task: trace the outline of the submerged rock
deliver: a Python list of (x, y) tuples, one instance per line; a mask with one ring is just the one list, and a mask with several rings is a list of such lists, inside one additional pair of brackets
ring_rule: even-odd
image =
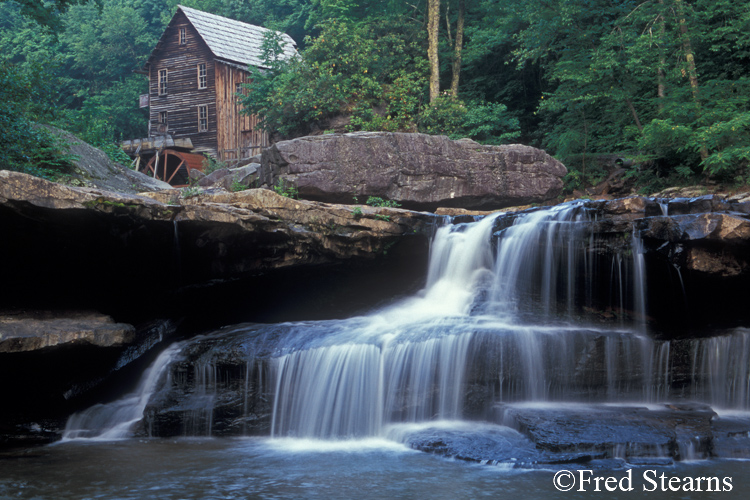
[(593, 404), (536, 403), (498, 405), (497, 410), (500, 426), (482, 422), (442, 423), (395, 426), (391, 436), (415, 449), (457, 459), (492, 465), (503, 465), (518, 468), (535, 468), (557, 464), (597, 469), (615, 469), (635, 465), (671, 465), (676, 461), (704, 460), (710, 458), (750, 458), (750, 419), (739, 417), (720, 417), (706, 404), (665, 404), (646, 407)]
[(271, 187), (281, 182), (295, 187), (303, 198), (336, 203), (351, 203), (355, 195), (365, 199), (370, 196), (393, 200), (408, 208), (433, 210), (438, 207), (457, 207), (469, 209), (487, 209), (552, 200), (560, 193), (566, 169), (562, 164), (541, 150), (521, 145), (485, 146), (468, 139), (454, 141), (444, 136), (433, 136), (413, 133), (359, 132), (359, 133), (312, 136), (276, 143), (263, 153), (260, 180)]
[(680, 460), (710, 457), (712, 437), (711, 420), (716, 414), (709, 406), (697, 404), (689, 405), (660, 405), (649, 407), (634, 407), (611, 405), (543, 405), (500, 405), (496, 410), (500, 421), (515, 428), (532, 440), (538, 448), (552, 452), (584, 452), (604, 454), (610, 458), (651, 457), (669, 457)]
[[(557, 464), (589, 463), (593, 460), (605, 458), (606, 454), (587, 451), (554, 452), (539, 449), (527, 436), (509, 427), (481, 422), (466, 422), (461, 424), (431, 426), (428, 422), (421, 425), (422, 429), (411, 431), (401, 431), (398, 440), (417, 450), (466, 461), (492, 465), (510, 466), (516, 468), (535, 468)], [(398, 434), (398, 429), (391, 434)]]

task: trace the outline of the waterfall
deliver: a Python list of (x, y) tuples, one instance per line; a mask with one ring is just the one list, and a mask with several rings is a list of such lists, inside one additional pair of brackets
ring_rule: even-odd
[[(264, 427), (274, 437), (345, 439), (388, 435), (394, 425), (446, 420), (493, 419), (495, 405), (511, 402), (631, 402), (640, 404), (687, 397), (729, 408), (750, 408), (750, 333), (743, 330), (712, 339), (656, 341), (647, 332), (645, 259), (639, 235), (595, 235), (596, 212), (581, 201), (546, 209), (534, 209), (514, 215), (496, 214), (466, 225), (447, 222), (434, 231), (425, 287), (415, 295), (364, 316), (346, 319), (263, 325), (238, 325), (167, 349), (145, 376), (138, 391), (125, 400), (93, 408), (71, 418), (65, 437), (121, 437), (142, 415), (152, 393), (166, 394), (165, 426), (182, 414), (181, 431), (170, 434), (205, 435), (251, 432)], [(148, 409), (148, 426), (160, 427), (158, 403)], [(690, 373), (674, 375), (678, 363)]]
[[(383, 435), (390, 424), (464, 418), (468, 387), (485, 387), (483, 398), (492, 401), (596, 400), (629, 398), (640, 401), (660, 395), (662, 371), (650, 367), (660, 356), (652, 341), (640, 331), (605, 332), (601, 328), (560, 325), (576, 313), (576, 296), (585, 291), (594, 271), (593, 239), (590, 231), (592, 219), (581, 202), (520, 214), (510, 221), (501, 213), (473, 223), (440, 226), (433, 241), (425, 289), (415, 296), (358, 320), (316, 326), (319, 338), (311, 345), (290, 347), (280, 340), (284, 354), (271, 359), (274, 393), (271, 432), (273, 436), (344, 438)], [(618, 254), (613, 262), (616, 307), (642, 303), (642, 297), (623, 297), (624, 289), (642, 295), (645, 286), (642, 275), (636, 279), (623, 275), (623, 269), (642, 271), (641, 256), (632, 251), (628, 266), (622, 265), (627, 256)], [(608, 364), (604, 369), (606, 380), (603, 394), (600, 382), (602, 369), (593, 362), (582, 365), (581, 353), (595, 348), (605, 342)], [(293, 327), (286, 339), (298, 339), (306, 334)]]
[(144, 373), (136, 389), (133, 393), (113, 402), (105, 404), (98, 404), (82, 412), (74, 414), (68, 419), (63, 435), (63, 440), (82, 439), (114, 440), (128, 437), (132, 426), (143, 418), (143, 412), (149, 400), (169, 365), (179, 353), (182, 344), (176, 342), (160, 354), (156, 360)]
[(272, 359), (275, 388), (272, 428), (273, 436), (336, 437), (356, 437), (380, 435), (385, 424), (394, 421), (416, 421), (460, 418), (467, 350), (472, 338), (472, 331), (461, 327), (470, 315), (482, 283), (490, 278), (493, 261), (490, 235), (495, 217), (489, 217), (476, 224), (444, 226), (438, 229), (432, 246), (426, 286), (419, 294), (394, 306), (357, 320), (329, 326), (324, 345), (288, 353)]
[(733, 408), (750, 409), (750, 331), (746, 329), (739, 329), (732, 334), (693, 341), (692, 352), (693, 358), (691, 379), (694, 383), (692, 397), (706, 401), (718, 408)]
[[(587, 222), (588, 218), (582, 203), (573, 203), (538, 211), (516, 218), (511, 226), (500, 231), (493, 284), (490, 297), (490, 310), (496, 314), (511, 314), (519, 311), (522, 302), (528, 302), (536, 294), (538, 308), (536, 312), (548, 317), (559, 308), (571, 313), (576, 289), (582, 276), (581, 271), (590, 270), (590, 260), (585, 248), (585, 240), (581, 237), (588, 226), (580, 222)], [(564, 299), (558, 304), (559, 291)]]

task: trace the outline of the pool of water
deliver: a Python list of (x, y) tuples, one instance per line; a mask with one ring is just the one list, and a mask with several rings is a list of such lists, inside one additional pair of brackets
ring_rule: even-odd
[[(705, 498), (746, 499), (750, 485), (750, 461), (699, 461), (666, 466), (634, 466), (619, 470), (596, 470), (591, 476), (623, 478), (631, 471), (633, 491), (606, 492), (603, 480), (597, 493), (593, 481), (584, 485), (585, 491), (558, 491), (553, 481), (557, 471), (571, 468), (564, 465), (542, 470), (523, 470), (452, 460), (412, 450), (390, 441), (374, 440), (347, 442), (255, 438), (209, 439), (182, 438), (178, 439), (125, 440), (110, 442), (68, 442), (45, 447), (0, 453), (0, 499), (348, 499), (492, 499), (663, 498), (699, 499)], [(686, 478), (700, 477), (730, 478), (732, 491), (705, 492), (705, 482), (700, 484), (703, 491), (684, 491)], [(661, 474), (671, 482), (681, 490), (661, 492)], [(655, 486), (643, 478), (644, 473), (655, 479), (656, 491), (648, 491)]]

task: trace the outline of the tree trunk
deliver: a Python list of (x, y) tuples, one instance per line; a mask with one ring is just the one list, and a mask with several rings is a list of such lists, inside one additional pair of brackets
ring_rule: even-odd
[(462, 56), (462, 50), (464, 30), (465, 20), (465, 0), (459, 0), (458, 9), (458, 13), (456, 34), (452, 72), (451, 93), (454, 98), (458, 97), (458, 93)]
[(631, 99), (627, 96), (625, 99), (629, 109), (630, 110), (633, 117), (635, 123), (637, 127), (640, 132), (643, 132), (643, 127), (636, 110), (633, 104)]
[[(666, 85), (666, 79), (664, 71), (664, 68), (666, 64), (666, 59), (661, 48), (660, 47), (659, 66), (657, 73), (657, 86), (658, 108), (660, 113), (663, 111)], [(659, 14), (659, 31), (662, 41), (666, 30), (663, 12)], [(663, 0), (659, 0), (659, 4), (663, 6)]]
[[(687, 64), (688, 75), (694, 102), (700, 116), (699, 85), (695, 61), (692, 49), (691, 40), (688, 31), (684, 11), (684, 5), (682, 0), (675, 0), (677, 11), (679, 18), (679, 23), (683, 50)], [(702, 161), (708, 157), (708, 152), (705, 145), (701, 147), (700, 154)]]
[(439, 97), (440, 92), (439, 83), (439, 69), (438, 46), (438, 34), (440, 7), (440, 0), (428, 0), (428, 57), (430, 65), (430, 74), (429, 95), (431, 104)]

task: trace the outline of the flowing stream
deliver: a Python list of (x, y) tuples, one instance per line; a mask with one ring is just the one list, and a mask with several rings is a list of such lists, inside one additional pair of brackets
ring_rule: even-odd
[[(529, 451), (528, 442), (508, 421), (506, 409), (563, 409), (606, 414), (607, 407), (574, 405), (624, 405), (653, 408), (664, 402), (697, 401), (744, 415), (750, 408), (750, 331), (738, 328), (707, 339), (655, 341), (647, 331), (647, 286), (642, 246), (636, 233), (616, 251), (601, 252), (605, 243), (590, 230), (595, 220), (584, 204), (575, 202), (548, 209), (532, 210), (516, 216), (494, 215), (473, 223), (442, 225), (432, 241), (426, 285), (419, 293), (370, 314), (347, 319), (270, 325), (238, 324), (167, 348), (144, 375), (138, 391), (114, 403), (99, 405), (71, 417), (64, 436), (67, 442), (121, 439), (134, 435), (171, 436), (260, 435), (272, 438), (262, 446), (280, 446), (293, 455), (308, 444), (318, 451), (352, 442), (355, 449), (373, 441), (376, 449), (398, 448), (398, 462), (414, 437), (446, 432), (460, 442), (465, 433), (513, 445), (519, 458)], [(680, 460), (703, 458), (698, 437), (678, 438), (673, 446), (611, 445), (607, 456), (625, 458), (635, 451), (661, 457), (671, 447)]]
[[(690, 370), (688, 382), (674, 391), (671, 343), (652, 341), (645, 328), (646, 280), (640, 240), (634, 235), (632, 243), (603, 265), (595, 250), (598, 243), (588, 229), (592, 219), (583, 203), (573, 203), (529, 212), (508, 220), (497, 214), (469, 224), (445, 224), (437, 230), (432, 246), (425, 288), (416, 295), (365, 316), (341, 320), (272, 325), (273, 336), (257, 325), (232, 327), (213, 336), (240, 335), (245, 351), (244, 383), (246, 412), (249, 386), (253, 385), (273, 397), (270, 436), (339, 439), (385, 436), (390, 424), (463, 419), (467, 410), (475, 417), (487, 417), (495, 403), (539, 401), (617, 402), (628, 401), (652, 403), (683, 396), (727, 408), (747, 409), (750, 402), (750, 335), (741, 329), (723, 336), (689, 342)], [(194, 363), (192, 377), (170, 373), (170, 364), (181, 357), (182, 344), (167, 349), (147, 372), (137, 392), (112, 404), (98, 405), (69, 419), (65, 439), (126, 437), (128, 428), (141, 417), (150, 397), (166, 387), (190, 382), (192, 420), (203, 424), (185, 425), (187, 435), (212, 435), (214, 403), (222, 381), (233, 375), (222, 374), (213, 350)], [(603, 327), (581, 317), (587, 308), (603, 308), (621, 318)], [(593, 286), (601, 269), (610, 269), (606, 288)], [(467, 397), (481, 392), (484, 406), (467, 408)], [(257, 370), (260, 348), (270, 352)]]

